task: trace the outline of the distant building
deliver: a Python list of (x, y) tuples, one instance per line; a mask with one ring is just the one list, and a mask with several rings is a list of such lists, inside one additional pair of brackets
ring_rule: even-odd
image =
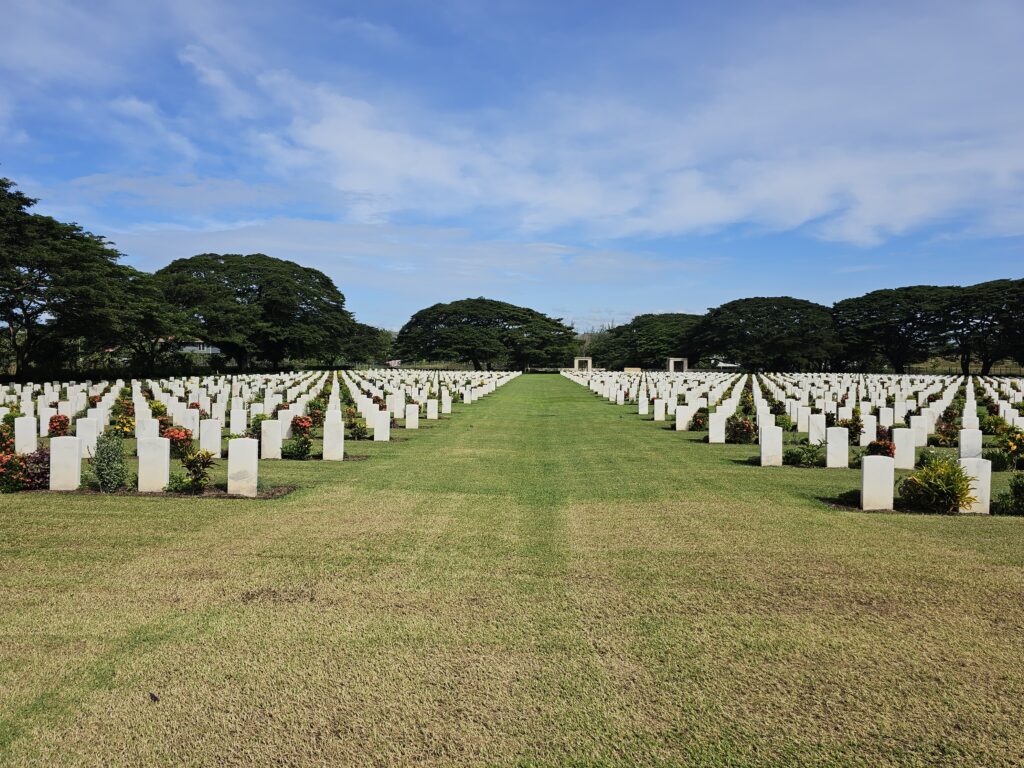
[(181, 346), (179, 351), (186, 353), (204, 355), (217, 355), (221, 353), (220, 347), (200, 341), (191, 341), (185, 343)]

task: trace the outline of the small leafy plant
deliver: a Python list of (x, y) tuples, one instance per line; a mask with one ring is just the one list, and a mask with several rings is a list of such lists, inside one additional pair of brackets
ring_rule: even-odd
[(929, 460), (923, 467), (901, 481), (899, 488), (899, 494), (902, 501), (908, 508), (920, 511), (944, 514), (954, 514), (961, 508), (969, 506), (977, 500), (971, 494), (970, 479), (958, 462), (950, 457), (941, 456)]
[(1024, 515), (1024, 473), (1015, 473), (1010, 479), (1008, 492), (1001, 494), (997, 499), (992, 510), (997, 514), (1008, 515)]
[(122, 440), (112, 432), (105, 431), (97, 437), (95, 453), (90, 462), (92, 471), (100, 491), (107, 493), (119, 490), (127, 485), (129, 475)]
[(180, 461), (185, 471), (185, 479), (189, 493), (200, 494), (205, 490), (209, 483), (210, 470), (216, 463), (213, 454), (206, 450), (188, 452)]
[(304, 434), (299, 434), (294, 437), (284, 442), (281, 448), (281, 455), (283, 459), (302, 460), (308, 459), (310, 455), (312, 444), (311, 438)]
[(803, 443), (786, 450), (783, 454), (783, 462), (785, 465), (801, 467), (818, 467), (824, 465), (824, 447), (820, 444), (813, 445), (808, 443)]

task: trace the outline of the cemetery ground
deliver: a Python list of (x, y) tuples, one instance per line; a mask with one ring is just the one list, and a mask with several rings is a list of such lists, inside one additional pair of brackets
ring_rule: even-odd
[(396, 443), (347, 442), (346, 448), (365, 462), (261, 462), (261, 482), (298, 488), (280, 499), (254, 500), (25, 493), (0, 498), (0, 764), (398, 764), (1019, 765), (1024, 759), (1021, 709), (1024, 696), (1024, 519), (858, 512), (829, 502), (858, 487), (859, 471), (752, 467), (757, 445), (708, 445), (618, 408), (558, 375), (520, 377), (452, 419), (426, 424)]

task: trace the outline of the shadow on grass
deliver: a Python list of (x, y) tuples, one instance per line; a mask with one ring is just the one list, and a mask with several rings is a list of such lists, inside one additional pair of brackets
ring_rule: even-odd
[(851, 511), (860, 511), (860, 490), (854, 489), (836, 495), (828, 496), (817, 496), (817, 500), (831, 507)]
[(744, 459), (740, 458), (729, 459), (730, 463), (741, 465), (756, 466), (760, 467), (760, 455), (755, 455)]

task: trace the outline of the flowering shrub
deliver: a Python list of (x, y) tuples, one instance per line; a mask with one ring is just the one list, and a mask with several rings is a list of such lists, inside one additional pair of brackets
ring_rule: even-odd
[(35, 451), (24, 456), (25, 475), (24, 490), (47, 490), (49, 486), (50, 455), (47, 448), (41, 447)]
[(300, 436), (309, 437), (312, 427), (312, 420), (307, 416), (296, 415), (292, 419), (291, 424), (293, 435)]
[(163, 416), (167, 416), (167, 409), (163, 402), (151, 400), (148, 405), (149, 405), (150, 411), (153, 417), (158, 419)]
[(88, 402), (90, 407), (94, 408), (98, 406), (102, 399), (102, 397), (98, 395), (93, 395), (88, 397)]
[(13, 430), (9, 424), (0, 424), (0, 455), (7, 454), (12, 454), (14, 451), (14, 441)]
[(50, 417), (48, 425), (48, 435), (51, 437), (60, 437), (68, 435), (70, 428), (70, 421), (68, 417), (64, 415), (54, 415)]
[(0, 493), (13, 493), (24, 489), (26, 482), (25, 460), (22, 455), (11, 452), (1, 452), (0, 457)]
[(356, 440), (364, 440), (369, 438), (369, 431), (365, 424), (361, 422), (353, 420), (347, 424), (349, 431), (349, 438)]
[(170, 447), (171, 455), (177, 458), (181, 459), (191, 451), (193, 447), (193, 436), (191, 430), (182, 427), (170, 426), (162, 432), (162, 436), (170, 439)]
[(725, 425), (726, 441), (730, 443), (749, 444), (754, 442), (757, 435), (757, 431), (755, 423), (750, 419), (741, 416), (733, 415), (728, 418)]
[(708, 429), (708, 423), (709, 419), (707, 409), (701, 408), (696, 411), (691, 418), (690, 431), (704, 431)]
[(129, 438), (134, 437), (136, 423), (134, 417), (126, 414), (117, 417), (117, 419), (111, 429), (111, 433), (123, 438)]
[(895, 444), (888, 440), (879, 439), (869, 443), (865, 450), (866, 455), (873, 455), (895, 457)]
[(855, 446), (860, 444), (860, 437), (863, 430), (863, 421), (859, 408), (855, 408), (852, 413), (852, 417), (848, 419), (844, 419), (837, 422), (837, 426), (844, 427), (848, 430), (848, 443)]
[(111, 409), (111, 415), (117, 418), (124, 416), (135, 417), (135, 409), (133, 401), (127, 398), (122, 398), (115, 401), (115, 402)]
[(1018, 465), (1024, 461), (1024, 431), (1017, 429), (1011, 429), (1001, 436), (997, 443), (997, 447), (1001, 450), (1005, 451), (1011, 458), (1015, 465)]
[(928, 443), (930, 445), (940, 447), (952, 447), (958, 444), (959, 432), (959, 427), (954, 422), (942, 420), (936, 424), (936, 433), (929, 436)]

